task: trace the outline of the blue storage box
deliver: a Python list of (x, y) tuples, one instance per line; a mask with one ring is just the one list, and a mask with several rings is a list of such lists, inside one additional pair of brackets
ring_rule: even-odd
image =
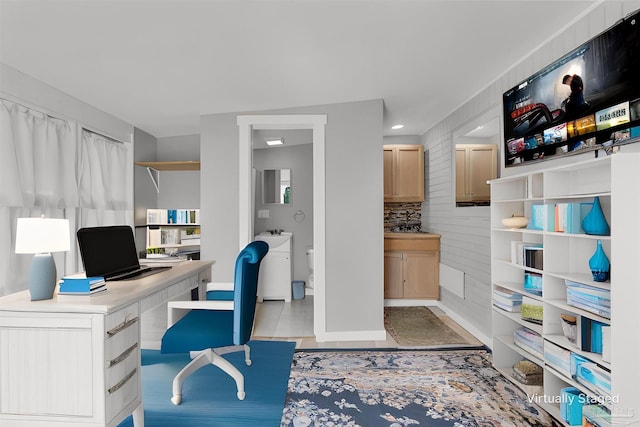
[(305, 295), (305, 282), (303, 281), (292, 281), (292, 285), (293, 299), (299, 300), (300, 299), (304, 299)]
[(583, 406), (586, 401), (586, 395), (582, 393), (575, 387), (569, 387), (561, 389), (560, 412), (561, 417), (571, 426), (578, 425), (582, 425), (582, 410)]
[(581, 364), (590, 362), (589, 360), (571, 351), (570, 368), (571, 377), (575, 379), (577, 376), (578, 371)]
[(541, 296), (543, 287), (542, 282), (542, 274), (526, 272), (524, 276), (524, 290), (528, 292), (536, 295)]

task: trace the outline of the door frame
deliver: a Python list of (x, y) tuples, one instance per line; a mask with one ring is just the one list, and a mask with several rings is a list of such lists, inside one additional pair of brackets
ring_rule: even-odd
[(253, 240), (253, 226), (252, 155), (252, 138), (253, 130), (272, 129), (313, 130), (313, 219), (314, 275), (314, 333), (318, 342), (326, 335), (325, 284), (325, 132), (327, 121), (327, 115), (239, 115), (236, 122), (239, 127), (239, 247), (243, 247)]

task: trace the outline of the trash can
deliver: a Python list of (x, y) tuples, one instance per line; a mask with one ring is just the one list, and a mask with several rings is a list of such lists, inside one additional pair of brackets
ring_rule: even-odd
[(303, 281), (292, 281), (292, 285), (293, 299), (297, 300), (302, 299), (304, 299), (305, 295), (305, 282)]

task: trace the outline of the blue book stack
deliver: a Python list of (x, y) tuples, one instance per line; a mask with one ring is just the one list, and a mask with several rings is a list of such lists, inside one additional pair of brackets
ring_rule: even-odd
[(75, 275), (71, 276), (66, 276), (62, 278), (59, 284), (59, 290), (58, 294), (79, 295), (90, 295), (101, 291), (106, 290), (106, 283), (103, 277), (85, 277), (81, 275)]

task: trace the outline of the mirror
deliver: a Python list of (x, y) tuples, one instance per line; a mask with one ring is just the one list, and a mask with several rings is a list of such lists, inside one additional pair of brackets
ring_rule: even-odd
[(499, 109), (496, 107), (474, 120), (470, 121), (453, 132), (453, 158), (454, 164), (453, 178), (455, 193), (455, 208), (472, 208), (483, 207), (487, 210), (490, 205), (490, 187), (487, 183), (488, 180), (496, 179), (499, 175), (500, 141), (500, 120)]
[(269, 169), (263, 171), (262, 188), (263, 204), (290, 204), (291, 200), (291, 169), (277, 169), (275, 170)]

